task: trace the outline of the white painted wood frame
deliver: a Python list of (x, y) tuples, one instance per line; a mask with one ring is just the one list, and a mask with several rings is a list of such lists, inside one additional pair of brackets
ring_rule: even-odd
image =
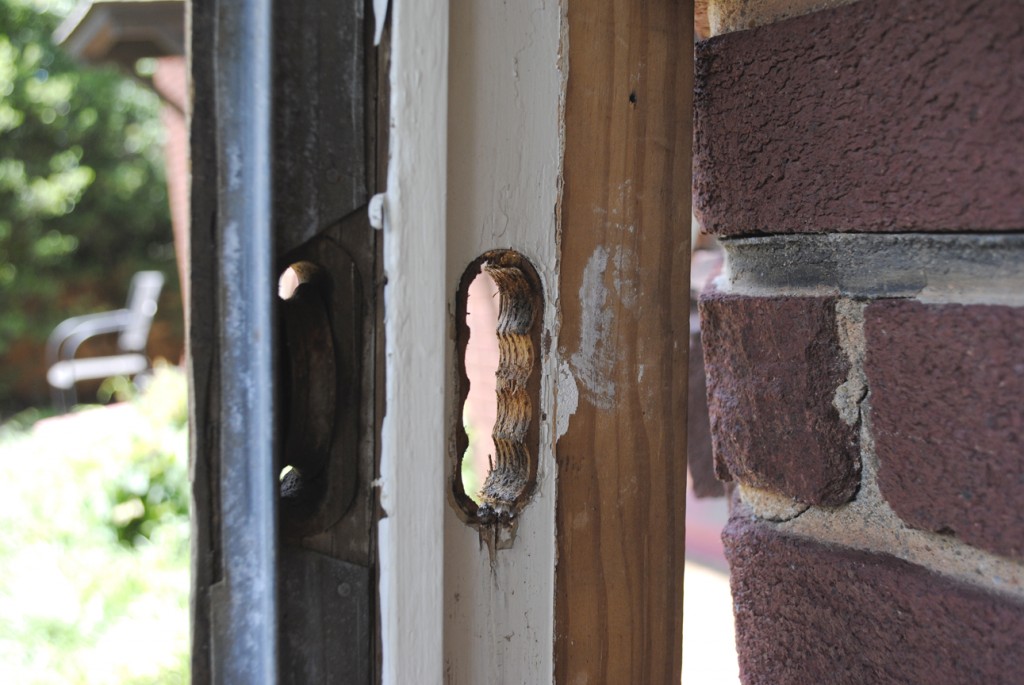
[(557, 211), (561, 166), (560, 109), (564, 91), (564, 70), (561, 66), (562, 10), (558, 1), (493, 2), (399, 0), (392, 3), (391, 104), (390, 151), (384, 225), (386, 372), (386, 413), (382, 427), (381, 499), (386, 516), (379, 526), (383, 683), (552, 683), (554, 630), (554, 445), (559, 418), (555, 408), (556, 357), (543, 354), (541, 406), (534, 408), (541, 435), (536, 490), (519, 520), (515, 544), (492, 554), (478, 532), (460, 519), (447, 492), (455, 429), (462, 410), (455, 398), (455, 297), (460, 277), (469, 263), (489, 249), (512, 248), (528, 258), (539, 272), (544, 290), (543, 330), (557, 350)]
[[(543, 287), (542, 335), (546, 342), (534, 357), (542, 364), (540, 401), (532, 413), (540, 434), (536, 488), (519, 518), (513, 545), (493, 552), (457, 514), (452, 501), (445, 508), (444, 656), (447, 684), (551, 683), (553, 678), (555, 541), (555, 443), (560, 422), (555, 406), (558, 283), (557, 218), (561, 172), (561, 107), (565, 72), (561, 65), (562, 7), (552, 0), (517, 0), (513, 2), (451, 1), (449, 64), (447, 254), (446, 295), (450, 317), (455, 310), (455, 298), (461, 275), (471, 262), (489, 249), (513, 249), (528, 259), (536, 269)], [(463, 411), (456, 395), (455, 320), (450, 318), (446, 343), (447, 444), (450, 456), (455, 450), (455, 431)]]
[(448, 60), (448, 0), (395, 0), (391, 7), (391, 37), (389, 157), (384, 214), (386, 412), (381, 429), (380, 500), (383, 511), (379, 527), (379, 580), (382, 662), (383, 685), (436, 684), (442, 683), (443, 589), (443, 532), (445, 473), (444, 403), (446, 326), (445, 292), (446, 150)]

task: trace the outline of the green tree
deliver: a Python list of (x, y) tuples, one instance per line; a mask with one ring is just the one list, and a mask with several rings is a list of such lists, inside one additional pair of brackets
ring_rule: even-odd
[[(8, 354), (15, 341), (36, 340), (40, 349), (53, 325), (70, 315), (120, 306), (131, 274), (141, 268), (160, 268), (173, 277), (173, 250), (163, 166), (159, 100), (151, 90), (111, 68), (100, 69), (77, 64), (51, 41), (61, 13), (31, 0), (0, 0), (0, 356)], [(1, 362), (0, 395), (5, 395), (19, 370)]]

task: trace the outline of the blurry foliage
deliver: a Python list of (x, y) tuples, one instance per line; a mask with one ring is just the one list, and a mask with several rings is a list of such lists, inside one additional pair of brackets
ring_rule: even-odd
[[(15, 339), (38, 339), (40, 348), (54, 325), (68, 316), (122, 306), (126, 286), (133, 272), (145, 268), (160, 268), (173, 278), (173, 245), (164, 175), (159, 98), (146, 87), (111, 68), (89, 67), (77, 64), (52, 43), (51, 35), (69, 6), (66, 2), (47, 5), (30, 0), (0, 0), (0, 313), (0, 357), (6, 353)], [(0, 375), (0, 396), (11, 380)]]
[(189, 483), (184, 461), (175, 447), (187, 433), (187, 409), (184, 399), (186, 395), (184, 375), (160, 364), (142, 395), (135, 400), (150, 424), (150, 430), (137, 432), (132, 438), (130, 454), (122, 469), (106, 486), (111, 505), (108, 523), (123, 546), (133, 548), (152, 541), (157, 530), (169, 521), (188, 522)]
[(30, 414), (24, 414), (19, 423), (0, 426), (0, 617), (0, 682), (30, 685), (58, 684), (85, 685), (171, 685), (188, 683), (188, 563), (189, 547), (186, 403), (186, 381), (180, 369), (158, 366), (148, 387), (132, 402), (106, 409), (84, 408), (81, 415), (59, 418), (29, 426)]
[[(479, 462), (483, 457), (474, 450), (477, 428), (469, 418), (469, 403), (467, 402), (463, 409), (463, 426), (468, 438), (468, 445), (461, 462), (460, 474), (462, 481), (464, 493), (477, 505), (482, 504), (481, 491), (483, 484), (478, 476)], [(486, 470), (489, 474), (490, 467)]]
[(16, 413), (3, 421), (0, 425), (0, 441), (4, 440), (12, 435), (29, 430), (35, 423), (43, 419), (53, 417), (57, 412), (55, 408), (48, 406), (42, 407), (30, 407)]
[[(115, 376), (103, 380), (100, 385), (96, 393), (99, 404), (106, 404), (112, 401), (121, 402), (131, 401), (137, 397), (137, 388), (135, 383), (127, 376)], [(146, 376), (140, 376), (138, 380), (142, 381)]]

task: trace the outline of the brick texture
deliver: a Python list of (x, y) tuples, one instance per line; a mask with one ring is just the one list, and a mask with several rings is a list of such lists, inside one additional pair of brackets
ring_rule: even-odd
[(1019, 0), (967, 2), (960, 0), (863, 0), (856, 3), (709, 40), (696, 46), (694, 207), (706, 230), (724, 236), (803, 232), (1014, 231), (1024, 226), (1024, 170), (1019, 162), (1024, 156), (1024, 6)]
[(807, 504), (838, 505), (850, 499), (859, 484), (858, 429), (843, 422), (832, 404), (836, 388), (845, 381), (850, 365), (839, 343), (835, 317), (835, 297), (748, 297), (707, 291), (700, 301), (702, 333), (714, 454), (719, 477), (782, 493)]
[(1024, 430), (1024, 309), (1002, 306), (928, 305), (910, 300), (882, 300), (868, 306), (865, 313), (867, 344), (866, 370), (871, 391), (872, 423), (879, 463), (879, 486), (887, 501), (907, 523), (923, 529), (954, 533), (966, 542), (994, 552), (1021, 558), (1024, 554), (1024, 459), (1021, 454)]
[(820, 544), (810, 539), (784, 535), (771, 525), (748, 518), (741, 505), (722, 536), (731, 566), (741, 680), (747, 685), (807, 685), (815, 682), (842, 685), (927, 683), (931, 685), (983, 683), (987, 685), (1021, 683), (1020, 645), (1024, 643), (1024, 604), (939, 575), (891, 556)]
[(725, 493), (724, 484), (716, 478), (714, 465), (710, 422), (708, 411), (705, 375), (699, 326), (695, 322), (695, 313), (691, 318), (688, 365), (687, 440), (687, 466), (691, 477), (694, 495), (699, 498), (722, 497)]

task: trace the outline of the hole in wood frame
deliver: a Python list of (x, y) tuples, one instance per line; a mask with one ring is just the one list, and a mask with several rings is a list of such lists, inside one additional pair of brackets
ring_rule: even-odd
[(324, 299), (328, 280), (322, 269), (311, 261), (297, 261), (283, 270), (278, 278), (278, 296), (282, 300), (281, 317), (282, 344), (280, 364), (282, 372), (281, 396), (284, 443), (281, 451), (284, 464), (279, 474), (279, 488), (283, 511), (291, 519), (306, 519), (315, 512), (326, 490), (321, 474), (327, 466), (333, 434), (333, 410), (336, 400), (336, 380), (333, 337)]
[(462, 277), (456, 303), (458, 394), (460, 423), (456, 430), (456, 455), (451, 490), (467, 522), (482, 524), (511, 523), (525, 505), (536, 481), (538, 437), (536, 414), (539, 397), (539, 324), (542, 301), (540, 281), (530, 262), (512, 250), (497, 250), (486, 253), (469, 265)]
[(493, 432), (497, 417), (498, 401), (496, 392), (500, 352), (497, 328), (501, 297), (497, 284), (486, 270), (481, 270), (470, 283), (467, 293), (466, 319), (469, 335), (463, 357), (465, 372), (468, 379), (468, 393), (462, 408), (462, 424), (467, 435), (468, 445), (463, 454), (460, 473), (464, 492), (478, 507), (483, 504), (482, 488), (493, 466), (495, 447)]
[(287, 301), (293, 298), (299, 286), (312, 281), (317, 277), (318, 267), (310, 262), (302, 261), (292, 264), (283, 270), (278, 279), (278, 295), (281, 300)]

